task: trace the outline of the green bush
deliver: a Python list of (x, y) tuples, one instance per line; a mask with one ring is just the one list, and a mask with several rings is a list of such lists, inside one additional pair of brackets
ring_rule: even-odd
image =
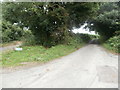
[(120, 53), (120, 35), (112, 37), (107, 41), (106, 42), (105, 44), (110, 48), (108, 49), (110, 49), (116, 52)]
[(79, 35), (84, 42), (88, 43), (91, 39), (90, 35), (86, 34), (81, 34)]
[(77, 38), (77, 36), (73, 36), (75, 37), (69, 37), (69, 42), (66, 44), (69, 45), (73, 46), (77, 48), (79, 45), (80, 44), (84, 42), (80, 39), (82, 38)]
[(78, 39), (78, 43), (79, 41), (82, 42), (80, 41), (87, 43), (91, 40), (97, 38), (97, 36), (88, 34), (83, 34), (78, 33), (74, 35), (76, 36), (75, 37)]
[(23, 43), (23, 45), (28, 45), (26, 46), (32, 45), (36, 45), (36, 42), (35, 37), (30, 30), (26, 30), (22, 39)]
[(82, 43), (87, 43), (91, 40), (97, 37), (94, 35), (84, 34), (76, 33), (78, 34), (73, 34), (71, 37), (67, 38), (68, 40), (67, 44), (70, 45), (72, 45), (76, 47), (77, 49), (77, 45), (78, 46)]
[(7, 42), (18, 40), (22, 39), (20, 38), (23, 37), (25, 35), (25, 31), (18, 26), (14, 24), (9, 23), (11, 22), (3, 21), (2, 24), (2, 36), (1, 34), (0, 38), (2, 38), (2, 42), (1, 40), (0, 43), (4, 42), (2, 43)]

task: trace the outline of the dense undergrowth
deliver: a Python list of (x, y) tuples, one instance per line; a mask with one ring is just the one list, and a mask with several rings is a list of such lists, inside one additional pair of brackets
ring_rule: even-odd
[(116, 36), (114, 36), (112, 37), (103, 44), (104, 47), (111, 51), (118, 53), (120, 53), (120, 35)]
[(0, 44), (3, 43), (8, 43), (9, 42), (22, 40), (24, 38), (29, 35), (29, 36), (32, 35), (30, 30), (24, 29), (23, 29), (17, 25), (15, 24), (11, 24), (10, 22), (6, 21), (2, 21), (2, 30), (0, 32), (1, 32), (0, 36), (1, 40), (0, 38)]

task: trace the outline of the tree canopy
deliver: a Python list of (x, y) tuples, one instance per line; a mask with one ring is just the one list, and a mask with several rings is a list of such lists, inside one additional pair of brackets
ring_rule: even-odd
[(3, 12), (3, 19), (4, 19), (11, 22), (12, 24), (16, 23), (21, 27), (28, 27), (33, 33), (37, 42), (37, 44), (40, 44), (45, 46), (49, 46), (56, 45), (56, 44), (64, 42), (64, 41), (69, 34), (72, 27), (79, 27), (86, 21), (94, 16), (96, 11), (97, 11), (99, 4), (97, 3), (88, 3), (83, 2), (77, 3), (73, 2), (69, 3), (55, 2), (54, 3), (50, 2), (8, 2), (2, 4)]
[(118, 2), (114, 3), (116, 2), (112, 2), (110, 3), (103, 3), (100, 7), (97, 13), (97, 16), (91, 20), (90, 21), (89, 23), (91, 30), (96, 30), (103, 38), (103, 39), (107, 40), (108, 39), (116, 34), (116, 32), (120, 31), (120, 7)]

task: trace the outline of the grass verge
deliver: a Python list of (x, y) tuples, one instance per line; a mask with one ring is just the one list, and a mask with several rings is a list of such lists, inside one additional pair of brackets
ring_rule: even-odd
[(119, 51), (115, 49), (117, 48), (112, 47), (109, 45), (105, 43), (101, 45), (103, 46), (103, 47), (112, 53), (117, 54), (118, 52)]
[(20, 63), (27, 62), (35, 62), (33, 61), (38, 62), (47, 62), (54, 59), (59, 58), (59, 57), (67, 55), (79, 48), (85, 45), (83, 42), (82, 44), (75, 46), (77, 45), (60, 45), (54, 46), (50, 48), (47, 48), (47, 49), (42, 46), (25, 46), (21, 47), (24, 49), (21, 51), (11, 51), (3, 53), (2, 54), (2, 61), (0, 63), (2, 63), (3, 67), (16, 66), (23, 65)]

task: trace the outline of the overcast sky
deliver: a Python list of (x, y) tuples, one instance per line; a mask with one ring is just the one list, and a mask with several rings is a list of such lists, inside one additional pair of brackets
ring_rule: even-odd
[(82, 33), (89, 34), (96, 35), (95, 32), (96, 31), (89, 31), (89, 28), (85, 28), (87, 29), (83, 28), (88, 24), (86, 23), (83, 25), (79, 28), (78, 28), (71, 30), (75, 33)]

